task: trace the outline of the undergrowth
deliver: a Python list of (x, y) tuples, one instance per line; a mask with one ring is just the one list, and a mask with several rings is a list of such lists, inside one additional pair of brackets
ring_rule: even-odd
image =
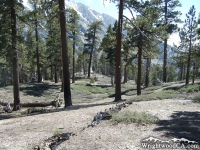
[(47, 111), (47, 110), (43, 108), (30, 108), (26, 110), (20, 113), (22, 114), (20, 115), (24, 115), (36, 113), (40, 113), (40, 114), (48, 112)]
[(148, 114), (144, 112), (139, 112), (133, 111), (135, 112), (128, 111), (124, 111), (126, 112), (114, 113), (112, 114), (112, 118), (114, 121), (127, 123), (132, 123), (145, 124), (149, 124), (156, 123), (158, 121), (158, 117), (150, 114)]

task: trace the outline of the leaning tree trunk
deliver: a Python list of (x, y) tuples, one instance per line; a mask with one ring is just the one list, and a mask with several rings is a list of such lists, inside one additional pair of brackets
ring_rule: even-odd
[(115, 100), (113, 101), (117, 102), (122, 100), (121, 97), (121, 46), (122, 32), (121, 34), (122, 30), (122, 25), (123, 19), (122, 21), (123, 17), (122, 18), (123, 14), (123, 0), (120, 0), (119, 11), (118, 25), (117, 36), (117, 41), (116, 56), (116, 62), (115, 77), (116, 84), (115, 91)]
[(13, 111), (19, 110), (20, 108), (20, 102), (19, 85), (19, 71), (18, 58), (17, 41), (17, 24), (16, 19), (15, 4), (14, 0), (12, 0), (11, 13), (11, 17), (12, 23), (11, 27), (12, 33), (12, 42), (13, 58), (13, 87), (14, 93), (13, 91), (14, 95), (14, 104)]
[(63, 69), (63, 76), (64, 84), (63, 82), (64, 90), (64, 95), (65, 107), (73, 105), (72, 104), (71, 95), (70, 84), (69, 67), (68, 51), (67, 44), (67, 40), (66, 33), (67, 33), (66, 29), (66, 25), (65, 10), (65, 4), (64, 0), (59, 0), (60, 19), (61, 36), (62, 49), (62, 53)]

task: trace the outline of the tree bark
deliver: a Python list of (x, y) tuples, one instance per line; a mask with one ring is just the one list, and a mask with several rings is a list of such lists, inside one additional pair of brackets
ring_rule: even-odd
[(181, 64), (180, 69), (180, 81), (184, 80), (183, 79), (183, 67), (184, 69), (183, 64)]
[(163, 63), (163, 82), (167, 83), (166, 82), (167, 74), (167, 39), (165, 39), (164, 42), (164, 56), (163, 60), (164, 58)]
[(12, 0), (11, 13), (11, 21), (12, 25), (11, 23), (12, 37), (12, 43), (13, 59), (13, 87), (14, 93), (13, 91), (14, 95), (14, 104), (13, 111), (19, 110), (20, 109), (19, 104), (20, 106), (20, 102), (19, 85), (19, 65), (18, 58), (17, 41), (17, 26), (16, 15), (15, 6), (15, 2), (16, 1)]
[(123, 19), (122, 21), (123, 17), (122, 18), (123, 14), (123, 0), (120, 0), (119, 11), (118, 24), (117, 37), (117, 41), (116, 56), (116, 62), (115, 77), (116, 84), (115, 91), (115, 100), (113, 101), (117, 102), (122, 100), (121, 97), (121, 46), (122, 32), (121, 34), (122, 30), (122, 25)]
[(187, 64), (186, 73), (186, 85), (190, 84), (189, 83), (189, 80), (190, 68), (191, 54), (191, 35), (190, 37), (189, 49), (188, 56)]
[(149, 58), (147, 58), (146, 62), (147, 60), (146, 65), (146, 72), (145, 83), (145, 87), (148, 87), (149, 85), (149, 75), (151, 63), (151, 59)]
[[(167, 39), (164, 39), (164, 51), (163, 66), (163, 82), (165, 82), (166, 84), (167, 74)], [(168, 0), (165, 0), (165, 25), (167, 25), (168, 19), (167, 20), (168, 13), (167, 9), (168, 7), (167, 6)]]
[[(140, 33), (138, 45), (138, 66), (137, 81), (137, 95), (141, 95), (141, 73), (142, 59), (142, 35), (140, 31)], [(142, 32), (142, 27), (141, 30)]]
[(67, 44), (67, 40), (66, 33), (67, 33), (66, 29), (66, 25), (65, 10), (65, 4), (64, 0), (59, 0), (60, 19), (61, 36), (62, 49), (62, 53), (63, 69), (63, 74), (64, 86), (63, 84), (64, 88), (64, 95), (65, 107), (73, 105), (72, 104), (71, 95), (70, 84), (69, 67), (68, 51)]

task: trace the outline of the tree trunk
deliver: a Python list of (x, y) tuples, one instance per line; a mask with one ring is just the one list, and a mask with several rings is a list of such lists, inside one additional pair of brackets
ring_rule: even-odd
[(194, 84), (195, 78), (195, 62), (193, 62), (193, 73), (192, 80), (192, 84)]
[(72, 79), (72, 83), (75, 83), (75, 37), (76, 35), (74, 30), (73, 32), (73, 68)]
[(124, 70), (124, 82), (122, 83), (127, 83), (127, 65), (125, 65)]
[(53, 80), (53, 65), (50, 66), (51, 72), (51, 80)]
[(55, 71), (55, 83), (58, 83), (58, 77), (57, 66), (55, 64), (54, 68), (55, 66), (54, 70), (55, 68), (54, 73)]
[(147, 58), (146, 63), (146, 70), (145, 83), (145, 87), (148, 87), (149, 85), (149, 74), (150, 70), (151, 60), (150, 58)]
[(184, 80), (183, 79), (183, 64), (181, 64), (180, 69), (180, 81)]
[(12, 33), (12, 43), (13, 59), (13, 87), (14, 93), (13, 91), (14, 95), (14, 104), (13, 111), (19, 110), (20, 108), (20, 102), (19, 85), (19, 71), (18, 58), (17, 41), (17, 26), (16, 17), (15, 6), (15, 2), (16, 1), (12, 0), (11, 13), (11, 17), (12, 23), (11, 27)]
[(190, 68), (191, 54), (191, 34), (190, 36), (189, 47), (188, 58), (187, 63), (186, 76), (186, 85), (190, 84), (189, 83), (189, 78)]
[(121, 97), (121, 46), (122, 32), (121, 34), (122, 30), (122, 25), (123, 19), (122, 21), (123, 17), (122, 18), (123, 14), (123, 0), (120, 0), (119, 11), (118, 24), (117, 37), (117, 41), (116, 56), (116, 62), (115, 77), (116, 84), (115, 91), (115, 100), (113, 101), (117, 102), (122, 100)]
[(114, 65), (112, 64), (110, 64), (110, 70), (111, 80), (111, 84), (114, 88)]
[[(164, 83), (166, 83), (167, 77), (167, 39), (164, 39), (164, 51), (163, 66), (163, 79), (162, 79)], [(168, 10), (167, 12), (168, 5), (167, 7), (168, 0), (165, 0), (165, 11), (164, 9), (165, 13), (165, 25), (169, 24), (168, 23), (168, 18), (167, 20), (168, 14)]]
[(96, 27), (94, 28), (93, 39), (92, 46), (90, 54), (89, 64), (88, 65), (88, 78), (90, 78), (90, 73), (91, 69), (90, 71), (92, 61), (93, 49), (94, 49), (95, 41)]
[[(142, 35), (140, 31), (140, 33), (138, 45), (138, 67), (137, 82), (137, 95), (141, 95), (141, 73), (142, 59)], [(142, 32), (142, 29), (141, 30)]]
[[(37, 69), (38, 79), (38, 83), (41, 83), (42, 79), (41, 77), (40, 66), (39, 50), (38, 41), (38, 28), (37, 30), (38, 26), (37, 28), (38, 24), (36, 16), (36, 13), (34, 13), (35, 21), (35, 31), (36, 45), (36, 50), (37, 64)], [(34, 4), (34, 8), (36, 11), (36, 4)]]
[(69, 68), (69, 66), (68, 51), (67, 44), (67, 40), (66, 33), (67, 33), (66, 29), (66, 25), (65, 10), (65, 4), (64, 0), (59, 0), (60, 19), (61, 36), (62, 49), (62, 53), (63, 69), (63, 74), (64, 86), (63, 84), (64, 88), (64, 95), (65, 107), (73, 105), (72, 104), (71, 96), (70, 85)]
[(62, 54), (62, 49), (60, 52), (61, 57), (60, 55), (61, 59), (60, 63), (61, 69), (60, 67), (61, 72), (60, 70), (61, 78), (61, 92), (65, 91), (64, 90), (64, 83), (63, 74), (63, 70), (62, 63), (63, 65)]
[(83, 53), (83, 64), (82, 62), (83, 66), (83, 74), (86, 75), (85, 66), (85, 57)]
[(163, 79), (162, 79), (164, 83), (166, 83), (167, 73), (167, 39), (165, 39), (164, 42), (164, 52), (163, 65)]

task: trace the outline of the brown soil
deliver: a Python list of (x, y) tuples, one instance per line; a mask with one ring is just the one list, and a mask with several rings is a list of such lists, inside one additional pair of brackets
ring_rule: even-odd
[[(146, 112), (158, 116), (160, 120), (155, 124), (133, 124), (117, 123), (111, 120), (104, 121), (94, 127), (86, 128), (91, 122), (96, 113), (115, 106), (111, 97), (97, 102), (73, 105), (75, 106), (66, 109), (62, 108), (58, 110), (50, 108), (48, 109), (53, 110), (48, 113), (22, 117), (11, 118), (15, 116), (8, 114), (0, 114), (1, 116), (9, 119), (0, 120), (0, 150), (27, 150), (31, 149), (42, 141), (54, 135), (58, 131), (64, 133), (74, 132), (77, 135), (70, 137), (70, 140), (64, 142), (57, 147), (57, 150), (121, 150), (125, 149), (136, 150), (142, 149), (140, 144), (141, 140), (151, 136), (161, 139), (184, 138), (196, 141), (200, 143), (200, 110), (199, 112), (200, 105), (192, 102), (191, 100), (179, 100), (171, 99), (139, 102), (135, 102), (128, 107), (121, 110), (122, 111), (128, 110), (133, 111)], [(122, 97), (127, 99), (130, 97)], [(16, 116), (20, 113), (16, 112)]]

